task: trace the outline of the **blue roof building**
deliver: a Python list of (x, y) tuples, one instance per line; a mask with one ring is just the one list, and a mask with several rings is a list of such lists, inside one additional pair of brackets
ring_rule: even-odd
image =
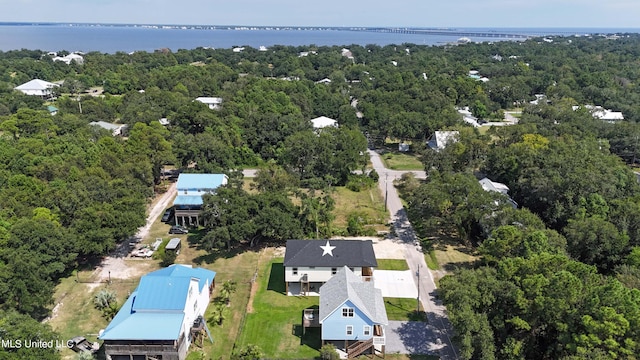
[(177, 191), (177, 195), (174, 201), (175, 215), (175, 223), (184, 225), (199, 224), (199, 218), (203, 202), (203, 196), (206, 194), (213, 194), (217, 188), (228, 183), (228, 177), (224, 174), (180, 174), (176, 185)]
[(100, 333), (99, 338), (104, 341), (106, 355), (108, 359), (133, 358), (157, 358), (179, 360), (185, 359), (187, 351), (195, 336), (200, 335), (194, 329), (206, 310), (215, 282), (215, 271), (176, 264), (153, 272), (142, 277), (139, 284), (107, 327)]

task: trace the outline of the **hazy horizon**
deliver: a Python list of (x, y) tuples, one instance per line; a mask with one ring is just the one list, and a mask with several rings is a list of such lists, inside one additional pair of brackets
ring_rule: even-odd
[(214, 26), (335, 27), (478, 28), (638, 28), (637, 14), (640, 14), (640, 2), (633, 0), (611, 0), (604, 2), (597, 0), (493, 0), (451, 0), (446, 2), (425, 0), (400, 0), (393, 2), (373, 2), (362, 0), (341, 1), (337, 0), (326, 0), (321, 3), (307, 3), (291, 0), (221, 0), (214, 2), (203, 0), (93, 0), (51, 0), (44, 2), (33, 0), (0, 0), (3, 11), (0, 15), (0, 22), (115, 24)]

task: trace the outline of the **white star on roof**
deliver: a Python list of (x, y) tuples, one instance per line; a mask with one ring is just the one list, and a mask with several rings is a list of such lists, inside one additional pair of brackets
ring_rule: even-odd
[(331, 246), (328, 240), (324, 246), (321, 246), (319, 247), (323, 249), (323, 253), (322, 256), (324, 256), (328, 254), (331, 256), (333, 256), (332, 251), (337, 247), (335, 246)]

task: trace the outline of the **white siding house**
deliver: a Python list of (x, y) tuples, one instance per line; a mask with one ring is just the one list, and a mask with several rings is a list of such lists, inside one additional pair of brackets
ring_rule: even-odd
[(317, 295), (321, 285), (333, 277), (342, 267), (347, 266), (353, 273), (367, 281), (372, 279), (373, 271), (377, 264), (371, 240), (287, 240), (284, 266), (286, 289), (288, 295), (307, 294)]

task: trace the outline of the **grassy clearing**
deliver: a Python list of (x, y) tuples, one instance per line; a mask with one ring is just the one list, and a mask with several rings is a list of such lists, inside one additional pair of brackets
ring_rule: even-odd
[(378, 266), (377, 269), (382, 270), (396, 270), (400, 271), (409, 270), (409, 267), (406, 261), (407, 260), (399, 259), (377, 259)]
[[(117, 295), (118, 302), (122, 304), (126, 299), (131, 291), (137, 286), (138, 279), (132, 279), (128, 281), (115, 281), (110, 284), (102, 284), (93, 288), (94, 284), (80, 283), (76, 280), (90, 277), (90, 273), (83, 273), (62, 280), (55, 290), (54, 300), (57, 305), (53, 313), (53, 317), (48, 323), (59, 333), (62, 340), (67, 340), (77, 336), (84, 336), (91, 342), (97, 341), (97, 336), (100, 329), (104, 329), (109, 323), (95, 307), (93, 301), (95, 294), (104, 288), (114, 291)], [(61, 350), (61, 356), (65, 359), (73, 359), (76, 353), (67, 348)]]
[(426, 321), (426, 314), (421, 304), (419, 305), (420, 313), (416, 313), (418, 306), (418, 299), (400, 298), (385, 298), (384, 301), (388, 319), (394, 321)]
[(434, 250), (430, 250), (429, 252), (425, 254), (425, 261), (430, 270), (436, 270), (440, 269), (440, 266)]
[(347, 229), (348, 215), (353, 212), (361, 212), (367, 215), (370, 226), (374, 227), (376, 231), (388, 230), (386, 225), (388, 221), (388, 214), (384, 209), (384, 200), (377, 186), (366, 190), (358, 192), (354, 192), (344, 187), (336, 187), (334, 192), (332, 193), (332, 197), (335, 201), (335, 208), (333, 212), (335, 218), (333, 225), (337, 228), (342, 230)]
[(420, 160), (414, 155), (410, 153), (392, 152), (388, 152), (381, 156), (381, 158), (384, 163), (386, 168), (394, 170), (424, 170), (424, 166)]
[(408, 354), (410, 355), (402, 354), (391, 354), (387, 353), (386, 355), (385, 353), (385, 359), (396, 360), (438, 360), (441, 358), (440, 357), (432, 355), (414, 355)]
[(475, 262), (478, 258), (478, 257), (474, 249), (470, 249), (466, 247), (460, 247), (462, 246), (455, 247), (451, 245), (445, 245), (444, 248), (440, 247), (434, 250), (433, 251), (439, 265), (444, 269), (448, 271), (455, 267), (463, 266), (467, 266)]
[(318, 297), (294, 297), (285, 295), (284, 274), (282, 258), (276, 258), (262, 264), (255, 284), (257, 288), (251, 305), (246, 317), (245, 325), (237, 341), (237, 347), (241, 348), (249, 344), (258, 345), (264, 353), (266, 358), (314, 358), (318, 356), (321, 343), (319, 329), (307, 329), (306, 334), (302, 335), (301, 320), (303, 309), (318, 305)]
[(201, 351), (216, 359), (230, 359), (236, 339), (240, 331), (251, 292), (251, 281), (260, 263), (263, 252), (248, 251), (241, 253), (219, 253), (215, 255), (203, 256), (200, 252), (190, 248), (190, 254), (200, 254), (193, 260), (199, 265), (216, 271), (216, 289), (212, 295), (212, 299), (216, 297), (221, 286), (226, 280), (235, 281), (237, 285), (236, 290), (231, 296), (230, 306), (224, 310), (225, 320), (219, 325), (213, 323), (211, 318), (215, 310), (213, 305), (209, 306), (205, 315), (214, 343), (204, 340), (202, 349), (192, 345), (191, 351)]

